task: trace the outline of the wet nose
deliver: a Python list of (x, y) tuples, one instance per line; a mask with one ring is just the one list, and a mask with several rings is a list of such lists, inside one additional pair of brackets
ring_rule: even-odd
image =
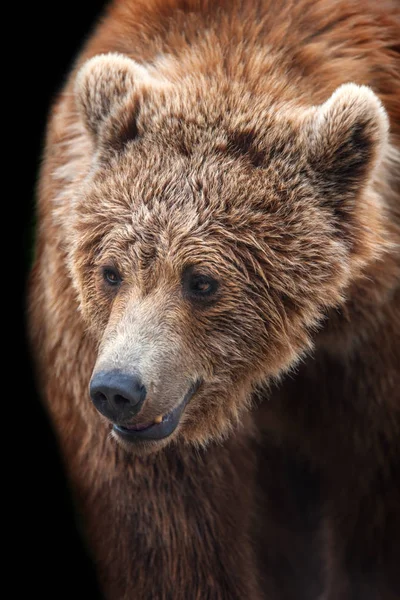
[(89, 390), (91, 398), (97, 410), (113, 422), (121, 423), (133, 417), (139, 413), (146, 397), (146, 389), (138, 375), (134, 374), (129, 374), (116, 370), (111, 371), (102, 371), (95, 374), (92, 377)]

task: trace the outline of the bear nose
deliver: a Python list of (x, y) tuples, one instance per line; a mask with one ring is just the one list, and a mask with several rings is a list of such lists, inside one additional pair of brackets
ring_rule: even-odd
[(146, 389), (140, 378), (137, 374), (127, 374), (117, 370), (111, 371), (102, 371), (93, 375), (90, 384), (89, 392), (94, 405), (99, 412), (112, 421), (117, 423), (121, 423), (133, 417), (139, 413), (146, 397)]

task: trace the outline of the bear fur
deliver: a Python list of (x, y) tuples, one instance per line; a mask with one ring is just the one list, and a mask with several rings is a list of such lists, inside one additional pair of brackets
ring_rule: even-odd
[[(398, 5), (392, 1), (270, 0), (115, 0), (84, 48), (52, 111), (39, 187), (36, 257), (30, 284), (30, 327), (39, 380), (60, 444), (106, 597), (111, 599), (146, 598), (300, 598), (396, 600), (400, 593), (397, 558), (400, 554), (400, 249), (400, 26)], [(192, 381), (200, 382), (174, 433), (163, 441), (128, 444), (91, 404), (88, 389), (91, 375), (106, 368), (138, 368), (150, 387), (140, 418), (149, 423), (177, 405)], [(193, 272), (216, 281), (212, 297), (195, 298), (186, 285)], [(108, 286), (103, 273), (111, 268), (118, 273), (118, 286)]]

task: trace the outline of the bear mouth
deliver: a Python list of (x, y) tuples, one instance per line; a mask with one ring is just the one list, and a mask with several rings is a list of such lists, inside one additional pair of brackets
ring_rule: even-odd
[(124, 425), (113, 424), (113, 431), (122, 439), (129, 442), (159, 440), (169, 437), (174, 432), (178, 425), (184, 410), (187, 405), (201, 385), (201, 380), (197, 380), (192, 384), (182, 400), (174, 409), (150, 423), (146, 423), (134, 425)]

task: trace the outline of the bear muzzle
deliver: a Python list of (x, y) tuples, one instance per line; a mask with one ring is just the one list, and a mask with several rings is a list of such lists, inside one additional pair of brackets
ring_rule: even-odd
[(200, 379), (193, 382), (189, 387), (181, 401), (169, 411), (150, 420), (140, 420), (140, 415), (147, 396), (146, 386), (142, 383), (140, 376), (134, 373), (130, 374), (115, 369), (110, 371), (101, 371), (93, 374), (90, 384), (89, 391), (93, 404), (100, 413), (113, 423), (113, 429), (116, 434), (125, 441), (132, 442), (150, 440), (160, 440), (170, 436), (174, 432), (178, 425), (185, 408), (202, 383)]

